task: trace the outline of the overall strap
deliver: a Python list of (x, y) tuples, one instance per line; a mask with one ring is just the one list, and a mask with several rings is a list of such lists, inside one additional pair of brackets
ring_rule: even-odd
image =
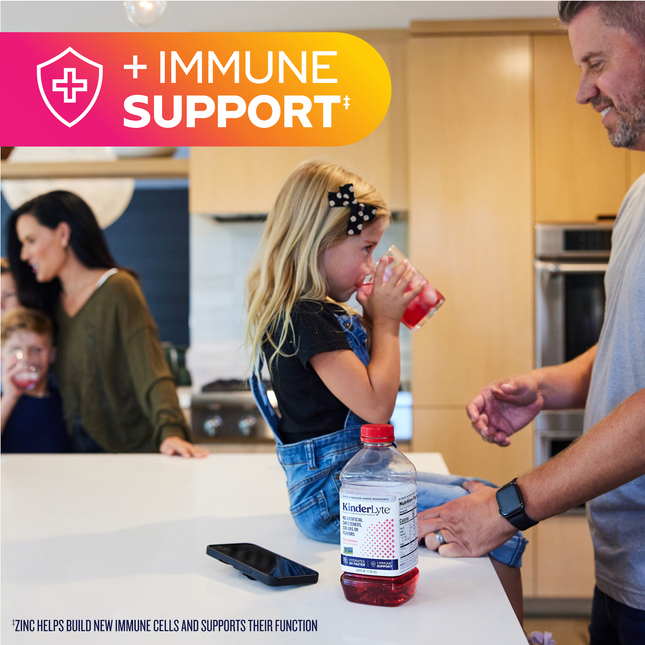
[(268, 398), (266, 387), (259, 377), (261, 373), (264, 363), (261, 355), (259, 358), (257, 373), (255, 370), (249, 380), (250, 385), (257, 407), (273, 432), (275, 439), (278, 444), (283, 444), (279, 438), (278, 433), (278, 426), (279, 418)]
[[(369, 360), (369, 354), (367, 348), (367, 335), (361, 323), (359, 316), (348, 314), (334, 314), (337, 319), (352, 350), (362, 363), (367, 367)], [(344, 429), (359, 428), (367, 422), (357, 415), (352, 410), (348, 410), (344, 425)]]

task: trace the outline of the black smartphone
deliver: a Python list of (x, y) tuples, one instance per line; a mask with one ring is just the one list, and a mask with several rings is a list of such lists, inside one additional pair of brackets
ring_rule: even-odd
[(247, 543), (233, 543), (229, 544), (209, 545), (206, 554), (241, 571), (246, 576), (270, 586), (279, 586), (313, 584), (317, 582), (319, 574), (314, 570), (268, 550), (255, 544)]

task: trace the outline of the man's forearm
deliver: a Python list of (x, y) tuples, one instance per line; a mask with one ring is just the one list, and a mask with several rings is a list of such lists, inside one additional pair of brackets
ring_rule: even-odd
[(628, 398), (566, 450), (541, 466), (517, 479), (525, 501), (527, 515), (536, 520), (542, 520), (565, 511), (611, 490), (645, 474), (645, 388)]
[(584, 408), (590, 384), (591, 376), (597, 345), (593, 345), (587, 352), (568, 362), (560, 365), (546, 367), (536, 370), (532, 374), (537, 380), (538, 386), (544, 398), (545, 404), (543, 409)]

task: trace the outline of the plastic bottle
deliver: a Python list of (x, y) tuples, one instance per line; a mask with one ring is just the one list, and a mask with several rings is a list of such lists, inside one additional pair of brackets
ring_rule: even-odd
[(393, 446), (394, 436), (393, 426), (385, 424), (370, 424), (361, 427), (362, 449), (348, 462), (341, 472), (340, 508), (341, 524), (341, 583), (346, 599), (352, 602), (390, 607), (400, 605), (412, 598), (416, 590), (419, 574), (417, 567), (418, 554), (416, 469), (412, 463)]

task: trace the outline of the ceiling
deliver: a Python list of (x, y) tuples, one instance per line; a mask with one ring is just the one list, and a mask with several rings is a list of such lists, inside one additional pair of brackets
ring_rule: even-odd
[[(147, 30), (172, 32), (263, 31), (305, 31), (407, 28), (412, 20), (443, 20), (500, 18), (557, 17), (557, 2), (549, 0), (537, 1), (374, 1), (294, 0), (290, 1), (258, 0), (214, 1), (168, 0), (167, 15), (160, 24)], [(3, 0), (0, 4), (0, 29), (4, 31), (83, 32), (135, 32), (143, 30), (127, 22), (122, 1), (60, 1)]]

